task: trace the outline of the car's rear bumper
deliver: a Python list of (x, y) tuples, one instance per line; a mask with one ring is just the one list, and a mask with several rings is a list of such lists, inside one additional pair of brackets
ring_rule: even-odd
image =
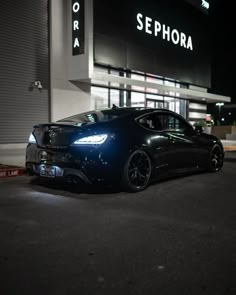
[[(121, 173), (121, 167), (120, 162), (115, 159), (111, 154), (107, 155), (100, 149), (81, 149), (69, 148), (64, 151), (57, 151), (49, 149), (43, 149), (34, 144), (29, 144), (26, 151), (26, 169), (28, 173), (44, 177), (59, 178), (73, 182), (77, 180), (87, 184), (96, 183), (113, 183), (119, 181)], [(44, 169), (53, 169), (53, 175), (50, 175), (50, 170), (45, 176)]]
[[(71, 168), (65, 167), (60, 167), (59, 165), (53, 164), (54, 165), (40, 164), (27, 162), (26, 165), (26, 172), (30, 175), (36, 175), (53, 179), (53, 178), (58, 179), (62, 179), (68, 182), (76, 183), (81, 182), (87, 184), (91, 184), (91, 182), (87, 176), (81, 171), (78, 169)], [(52, 167), (55, 172), (53, 175), (52, 175), (43, 173), (41, 172), (51, 167)]]

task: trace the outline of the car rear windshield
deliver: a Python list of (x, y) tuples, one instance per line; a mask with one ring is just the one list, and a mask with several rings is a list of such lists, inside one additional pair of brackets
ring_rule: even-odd
[(57, 122), (74, 122), (78, 124), (79, 125), (80, 123), (83, 124), (101, 122), (106, 122), (128, 114), (131, 113), (131, 109), (130, 108), (124, 109), (118, 109), (118, 108), (113, 110), (113, 109), (97, 111), (92, 111), (79, 114), (69, 117), (60, 120)]

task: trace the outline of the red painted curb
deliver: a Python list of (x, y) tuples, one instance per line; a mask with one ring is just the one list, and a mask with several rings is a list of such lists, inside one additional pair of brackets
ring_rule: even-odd
[(236, 146), (224, 146), (224, 151), (236, 151)]
[(25, 174), (25, 168), (17, 167), (14, 167), (10, 168), (0, 168), (0, 178), (12, 177), (21, 176)]

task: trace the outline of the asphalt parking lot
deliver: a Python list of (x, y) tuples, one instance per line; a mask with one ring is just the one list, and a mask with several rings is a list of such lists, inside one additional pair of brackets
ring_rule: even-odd
[(106, 191), (88, 191), (78, 192), (48, 183), (32, 182), (28, 176), (0, 179), (0, 233), (1, 237), (0, 248), (0, 295), (7, 295), (48, 295), (63, 295), (67, 294), (90, 295), (142, 294), (146, 295), (205, 294), (219, 295), (226, 294), (236, 294), (236, 160), (230, 158), (225, 161), (224, 170), (217, 174), (203, 173), (168, 180), (153, 184), (145, 191), (135, 194)]

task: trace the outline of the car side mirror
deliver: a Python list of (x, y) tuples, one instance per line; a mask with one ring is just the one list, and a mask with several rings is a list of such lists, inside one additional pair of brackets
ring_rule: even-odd
[(198, 135), (202, 134), (204, 130), (202, 126), (195, 126), (194, 129), (197, 135)]
[(184, 131), (185, 135), (190, 136), (192, 136), (196, 134), (196, 132), (194, 128), (188, 127), (190, 128), (186, 128)]

